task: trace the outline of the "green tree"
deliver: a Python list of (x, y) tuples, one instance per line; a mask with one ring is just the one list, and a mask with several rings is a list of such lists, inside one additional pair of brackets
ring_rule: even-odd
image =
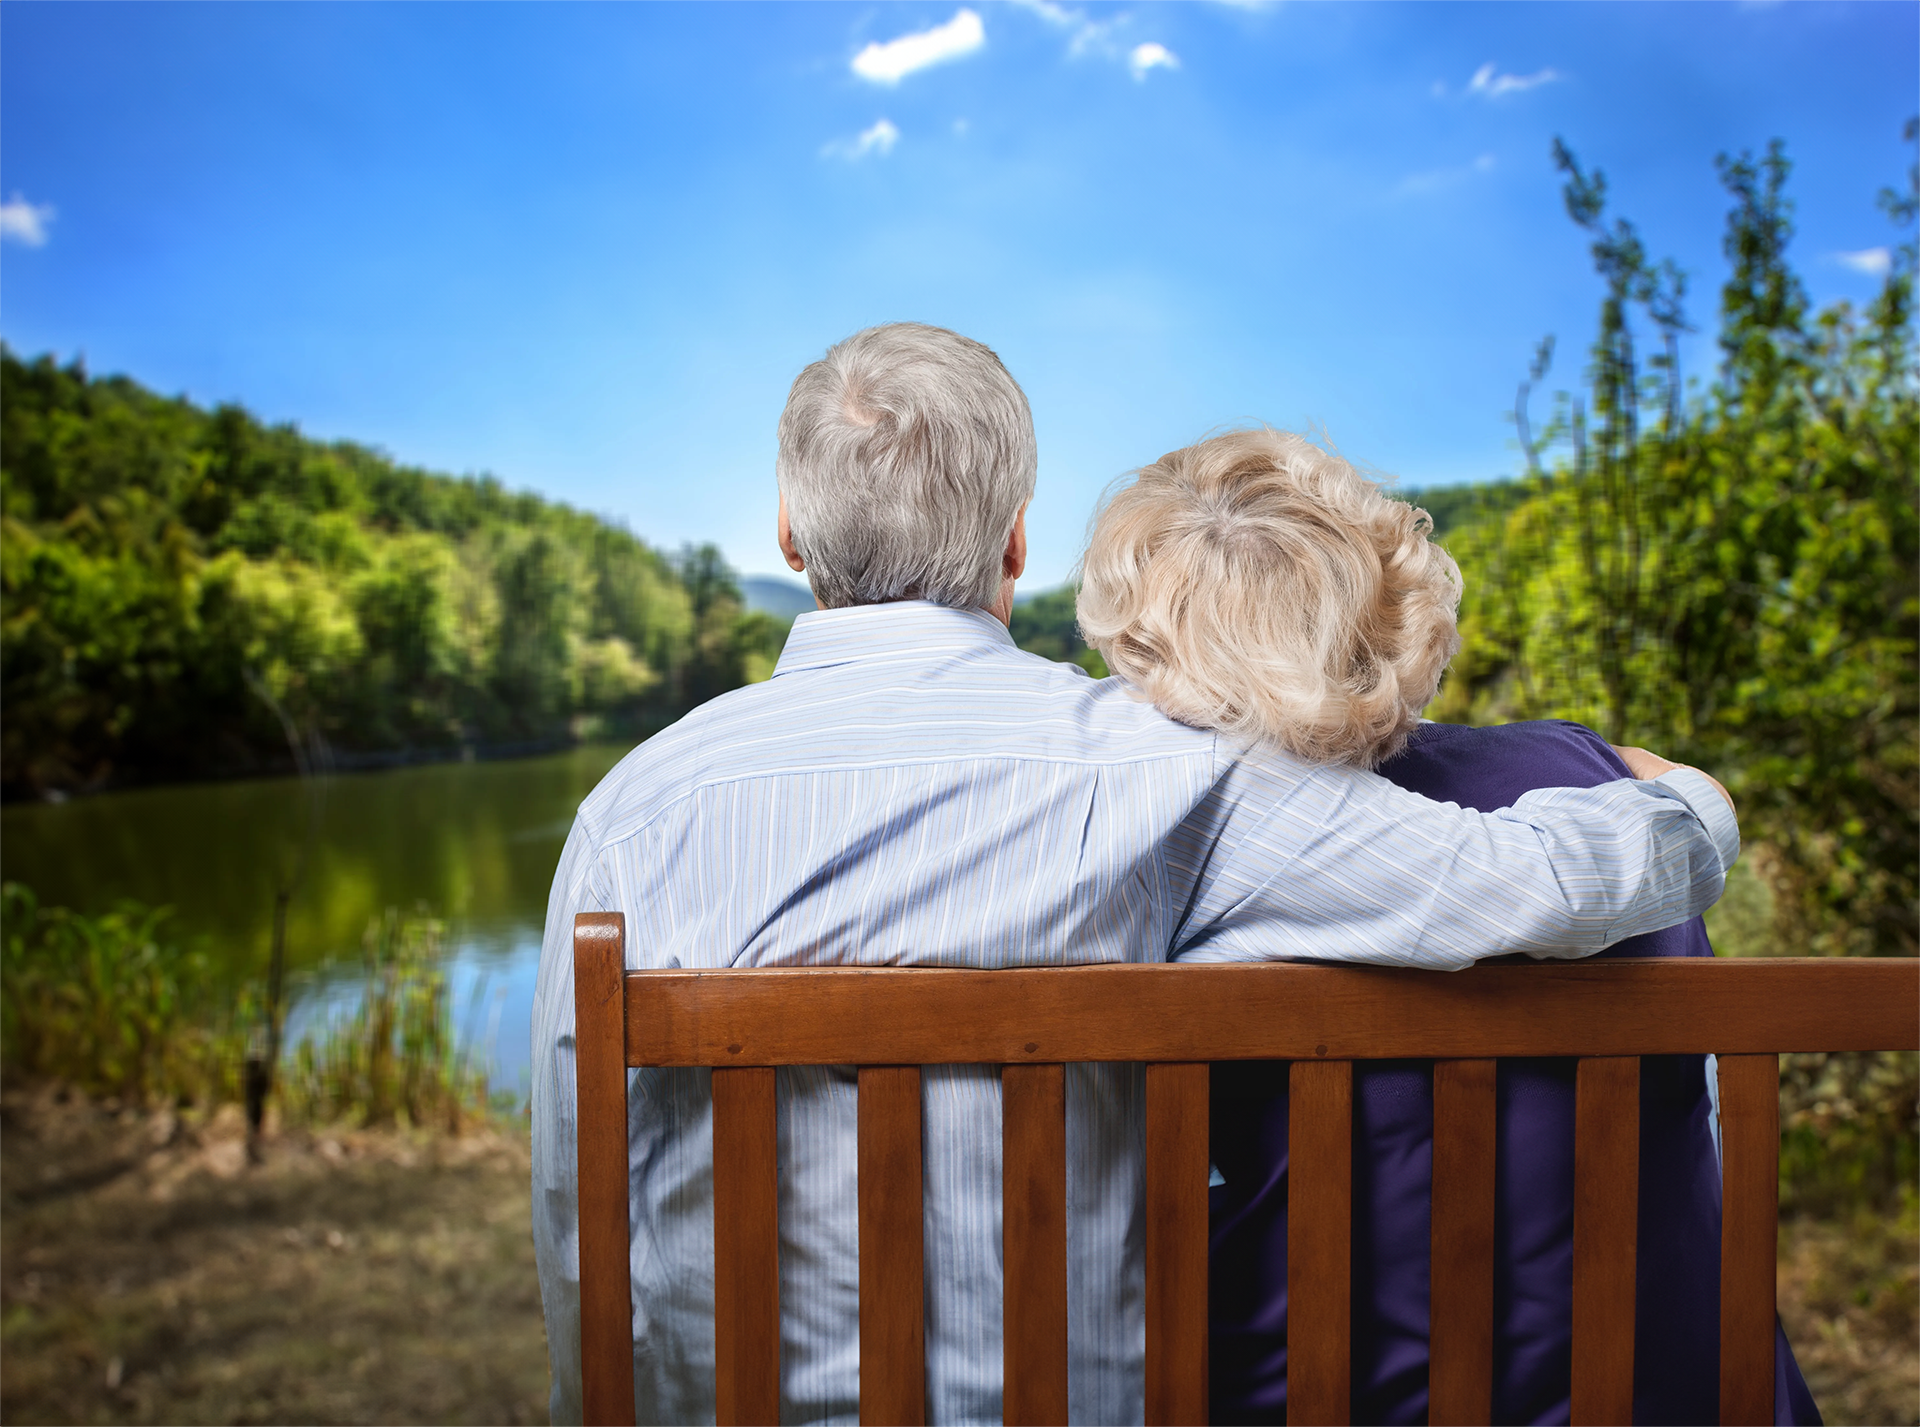
[[(1909, 229), (1880, 295), (1864, 314), (1843, 303), (1814, 316), (1787, 258), (1792, 232), (1788, 160), (1777, 142), (1762, 156), (1721, 157), (1720, 179), (1732, 198), (1724, 244), (1731, 272), (1721, 291), (1721, 369), (1699, 400), (1683, 404), (1673, 361), (1683, 287), (1671, 265), (1652, 268), (1629, 224), (1603, 224), (1604, 181), (1556, 143), (1571, 216), (1591, 233), (1605, 296), (1585, 393), (1565, 396), (1540, 443), (1527, 428), (1524, 383), (1516, 416), (1532, 470), (1512, 508), (1467, 525), (1448, 542), (1467, 575), (1462, 649), (1436, 715), (1472, 721), (1567, 716), (1719, 771), (1740, 798), (1747, 841), (1774, 894), (1783, 940), (1804, 950), (1912, 953), (1916, 946), (1917, 660), (1920, 632), (1916, 465), (1920, 404), (1912, 338), (1915, 192), (1882, 195), (1889, 216)], [(1650, 375), (1636, 369), (1630, 316), (1637, 307), (1663, 337), (1661, 363)], [(1639, 414), (1650, 397), (1660, 410), (1651, 426)]]
[(711, 546), (677, 566), (624, 529), (484, 479), (464, 481), (407, 468), (354, 443), (319, 443), (228, 405), (209, 411), (44, 358), (29, 363), (0, 350), (0, 785), (8, 797), (157, 777), (175, 778), (284, 767), (286, 741), (256, 687), (347, 759), (405, 751), (557, 741), (612, 729), (634, 732), (770, 670), (785, 633), (779, 623), (745, 612), (732, 574)]

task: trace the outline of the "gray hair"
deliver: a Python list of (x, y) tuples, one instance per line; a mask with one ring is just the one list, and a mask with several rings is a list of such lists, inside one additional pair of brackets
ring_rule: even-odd
[(776, 475), (787, 506), (790, 530), (817, 599), (827, 608), (919, 598), (959, 608), (991, 607), (1001, 590), (1003, 554), (1014, 523), (1035, 487), (1037, 450), (1028, 400), (993, 351), (948, 329), (901, 322), (865, 329), (837, 344), (796, 378), (779, 424)]

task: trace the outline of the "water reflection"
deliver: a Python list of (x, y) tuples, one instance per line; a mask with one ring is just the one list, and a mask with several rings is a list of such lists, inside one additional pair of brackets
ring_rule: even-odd
[[(298, 1001), (289, 1026), (294, 1035), (325, 1007), (338, 1006), (359, 963), (361, 938), (369, 922), (388, 907), (425, 908), (448, 920), (458, 1029), (485, 1045), (492, 1024), (497, 1079), (511, 1089), (523, 1078), (534, 970), (552, 875), (577, 804), (627, 750), (624, 746), (592, 746), (534, 759), (466, 764), (449, 763), (331, 778), (309, 869), (289, 908), (288, 955)], [(137, 790), (49, 805), (12, 805), (0, 810), (0, 876), (31, 885), (43, 903), (100, 913), (124, 896), (174, 907), (181, 933), (204, 938), (216, 966), (234, 983), (265, 973), (275, 889), (296, 858), (306, 831), (309, 803), (297, 778)]]

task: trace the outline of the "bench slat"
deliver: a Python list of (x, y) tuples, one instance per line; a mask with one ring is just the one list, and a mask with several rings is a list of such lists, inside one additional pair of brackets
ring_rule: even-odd
[(1148, 1064), (1145, 1071), (1145, 1421), (1150, 1427), (1207, 1422), (1208, 1306), (1207, 1266), (1210, 1066), (1205, 1063)]
[(858, 1072), (858, 1155), (860, 1411), (861, 1423), (917, 1427), (925, 1422), (924, 1253), (921, 1076), (920, 1067), (861, 1067)]
[(1288, 1414), (1289, 1426), (1344, 1427), (1352, 1411), (1350, 1386), (1352, 1167), (1352, 1064), (1341, 1060), (1294, 1061), (1289, 1070), (1288, 1254), (1287, 1338)]
[(1632, 1422), (1637, 1240), (1640, 1063), (1636, 1057), (1581, 1058), (1577, 1068), (1573, 1249), (1571, 1418), (1575, 1426)]
[(1282, 965), (1113, 965), (1042, 969), (807, 969), (638, 972), (647, 993), (629, 997), (629, 1065), (916, 1064), (1593, 1056), (1700, 1053), (1704, 1027), (1723, 1053), (1903, 1049), (1920, 1042), (1920, 960), (1864, 959), (1674, 959), (1483, 966), (1449, 974), (1381, 967)]
[(1493, 1301), (1496, 1122), (1496, 1061), (1476, 1059), (1435, 1062), (1433, 1080), (1434, 1118), (1432, 1177), (1429, 1420), (1432, 1424), (1478, 1424), (1492, 1421)]
[(582, 1407), (586, 1423), (631, 1426), (635, 1421), (628, 1203), (629, 1157), (624, 1039), (624, 914), (586, 913), (576, 915), (574, 936), (579, 1234), (581, 1321)]
[(1779, 1128), (1779, 1073), (1777, 1057), (1770, 1055), (1721, 1056), (1718, 1063), (1723, 1158), (1723, 1227), (1721, 1293), (1720, 1404), (1722, 1424), (1771, 1424), (1775, 1419), (1775, 1341)]
[(1046, 1427), (1068, 1421), (1065, 1088), (1062, 1064), (1007, 1065), (1002, 1071), (1003, 1133), (1004, 1384), (1003, 1419), (1007, 1427)]
[(778, 1186), (775, 1070), (768, 1068), (716, 1068), (712, 1073), (716, 1414), (720, 1427), (776, 1423), (780, 1420), (780, 1315), (778, 1258)]

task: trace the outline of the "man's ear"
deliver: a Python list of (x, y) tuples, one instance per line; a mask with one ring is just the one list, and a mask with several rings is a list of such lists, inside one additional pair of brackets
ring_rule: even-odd
[[(780, 549), (789, 567), (797, 572), (804, 572), (805, 564), (793, 542), (786, 504), (782, 493), (779, 499), (777, 522), (777, 538)], [(1024, 562), (1024, 537), (1021, 551)]]
[(1016, 580), (1023, 574), (1027, 558), (1027, 540), (1024, 522), (1025, 507), (1024, 503), (1011, 529), (1003, 559), (1003, 579)]

